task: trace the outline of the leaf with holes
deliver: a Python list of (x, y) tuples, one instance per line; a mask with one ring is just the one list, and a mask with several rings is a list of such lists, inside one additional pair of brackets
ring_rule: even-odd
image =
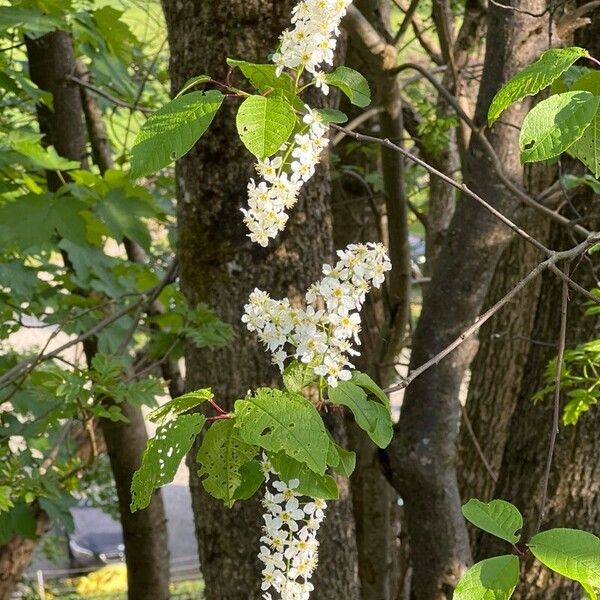
[(247, 443), (256, 445), (274, 453), (282, 452), (295, 459), (306, 464), (312, 470), (322, 475), (326, 470), (329, 444), (328, 434), (320, 415), (312, 404), (301, 395), (268, 388), (259, 388), (254, 397), (236, 401), (235, 406), (236, 423), (242, 437)]
[(187, 393), (172, 400), (166, 403), (154, 410), (148, 415), (148, 419), (152, 422), (159, 424), (163, 424), (172, 419), (177, 417), (182, 414), (187, 412), (214, 397), (211, 389), (202, 389)]
[(470, 499), (462, 508), (462, 512), (465, 518), (479, 528), (495, 536), (505, 540), (513, 544), (519, 541), (520, 537), (516, 532), (522, 528), (523, 524), (523, 517), (517, 508), (510, 503), (502, 500), (494, 500), (488, 503), (482, 502), (476, 499)]
[(296, 489), (298, 493), (314, 498), (327, 499), (337, 499), (340, 495), (334, 478), (326, 474), (322, 475), (314, 472), (303, 463), (295, 460), (283, 453), (269, 454), (269, 459), (274, 469), (282, 481), (287, 482), (296, 479), (300, 482)]
[(592, 121), (600, 103), (600, 98), (586, 91), (575, 91), (552, 96), (538, 104), (530, 111), (524, 120), (520, 134), (519, 143), (522, 163), (547, 160), (558, 156), (572, 146), (584, 133)]
[(206, 131), (212, 122), (223, 101), (224, 96), (221, 92), (214, 90), (204, 92), (192, 92), (174, 99), (148, 118), (140, 130), (135, 141), (132, 151), (132, 176), (139, 177), (153, 173), (168, 165), (188, 152)]
[(285, 369), (283, 373), (283, 381), (287, 390), (294, 393), (302, 393), (305, 387), (306, 387), (315, 381), (316, 377), (314, 373), (314, 367), (309, 364), (304, 364), (294, 359)]
[(250, 152), (260, 159), (270, 156), (276, 153), (289, 138), (296, 124), (296, 119), (293, 107), (280, 95), (273, 94), (267, 97), (256, 95), (250, 96), (241, 104), (236, 117), (237, 130), (243, 143)]
[(214, 497), (222, 500), (228, 507), (232, 506), (236, 498), (235, 493), (243, 484), (243, 474), (241, 470), (243, 466), (253, 460), (258, 452), (258, 446), (246, 443), (240, 436), (233, 419), (229, 419), (216, 422), (212, 425), (204, 437), (202, 444), (197, 455), (197, 461), (201, 466), (198, 474), (206, 491)]
[(577, 47), (561, 49), (552, 49), (543, 53), (537, 61), (522, 70), (504, 85), (493, 98), (488, 114), (488, 121), (490, 126), (498, 119), (502, 112), (512, 104), (537, 93), (548, 86), (580, 58), (588, 55), (587, 50)]
[(595, 114), (591, 122), (590, 126), (586, 128), (581, 137), (572, 145), (567, 150), (568, 154), (577, 159), (589, 168), (596, 178), (600, 177), (600, 109), (598, 109)]
[(361, 74), (353, 69), (343, 66), (339, 66), (334, 72), (326, 74), (324, 78), (326, 83), (332, 86), (339, 88), (349, 99), (353, 105), (363, 108), (369, 105), (371, 101), (371, 95), (369, 85), (365, 77)]
[(191, 447), (196, 437), (201, 430), (206, 420), (205, 415), (195, 414), (182, 415), (158, 428), (154, 437), (148, 441), (140, 468), (134, 474), (131, 485), (131, 503), (130, 508), (132, 512), (145, 508), (149, 505), (154, 489), (170, 483), (173, 479), (181, 462)]
[(371, 438), (375, 444), (381, 448), (387, 447), (391, 441), (393, 433), (390, 409), (379, 402), (369, 400), (365, 391), (354, 383), (343, 381), (334, 388), (328, 387), (328, 396), (331, 403), (348, 407), (352, 412), (357, 423)]
[(573, 529), (559, 528), (538, 533), (530, 541), (528, 546), (534, 556), (542, 563), (554, 571), (564, 576), (579, 582), (589, 588), (600, 588), (600, 538), (588, 532)]
[(507, 600), (511, 597), (519, 578), (519, 561), (516, 555), (504, 555), (484, 560), (474, 565), (463, 575), (456, 588), (453, 596), (454, 600)]

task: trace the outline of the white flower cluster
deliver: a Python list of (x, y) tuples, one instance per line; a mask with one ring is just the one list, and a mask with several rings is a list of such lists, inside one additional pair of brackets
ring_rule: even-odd
[[(360, 355), (353, 347), (353, 343), (360, 344), (359, 334), (361, 327), (360, 311), (371, 286), (378, 288), (384, 281), (386, 272), (392, 268), (384, 245), (373, 243), (363, 244), (352, 244), (342, 251), (338, 251), (339, 260), (335, 266), (324, 264), (323, 269), (324, 278), (310, 287), (306, 295), (306, 308), (293, 308), (288, 299), (274, 300), (265, 292), (257, 289), (251, 294), (242, 319), (250, 331), (258, 333), (259, 338), (273, 355), (273, 362), (283, 370), (285, 360), (293, 356), (306, 364), (315, 365), (314, 373), (327, 379), (328, 385), (335, 387), (339, 380), (347, 380), (351, 378), (352, 365), (348, 357)], [(294, 348), (289, 356), (285, 346)]]
[[(319, 499), (311, 499), (307, 502), (302, 502), (299, 494), (295, 491), (299, 484), (297, 479), (286, 483), (276, 480), (271, 482), (273, 492), (267, 491), (262, 503), (267, 512), (262, 516), (265, 522), (258, 559), (264, 564), (262, 586), (264, 600), (273, 600), (270, 590), (277, 592), (282, 600), (308, 600), (313, 587), (309, 580), (317, 565), (319, 543), (316, 538), (317, 532), (325, 516), (326, 501)], [(262, 466), (268, 481), (274, 473), (268, 461), (264, 457)]]
[(282, 147), (279, 155), (273, 158), (259, 161), (255, 168), (258, 174), (264, 180), (257, 183), (252, 178), (248, 185), (248, 209), (242, 209), (244, 216), (244, 222), (250, 231), (249, 237), (254, 242), (266, 247), (270, 239), (276, 237), (278, 233), (284, 229), (288, 219), (287, 211), (296, 204), (301, 187), (313, 176), (323, 150), (330, 142), (326, 136), (328, 129), (323, 123), (319, 113), (306, 106), (307, 112), (303, 118), (305, 133), (295, 133), (293, 144), (286, 144)]
[(280, 74), (284, 68), (295, 69), (305, 69), (319, 78), (318, 67), (323, 63), (332, 65), (338, 37), (340, 33), (339, 25), (347, 10), (353, 0), (300, 0), (293, 10), (292, 22), (294, 27), (283, 32), (279, 51), (273, 55), (273, 60), (277, 67), (277, 73)]

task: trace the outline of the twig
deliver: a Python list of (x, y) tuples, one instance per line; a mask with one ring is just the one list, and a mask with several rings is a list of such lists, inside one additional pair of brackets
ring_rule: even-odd
[(132, 105), (126, 101), (112, 95), (98, 87), (75, 76), (76, 75), (72, 75), (67, 78), (88, 90), (92, 91), (99, 96), (107, 100), (115, 105), (133, 110), (138, 110), (144, 114), (150, 114), (154, 112), (154, 110), (150, 108), (138, 105)]
[[(418, 377), (426, 371), (440, 362), (467, 339), (479, 330), (482, 325), (486, 322), (532, 281), (552, 265), (564, 260), (570, 261), (584, 253), (587, 249), (600, 241), (600, 232), (594, 232), (583, 242), (567, 251), (555, 252), (548, 258), (539, 264), (509, 292), (501, 299), (484, 313), (477, 318), (474, 323), (450, 344), (440, 352), (422, 365), (409, 373), (401, 382), (386, 389), (387, 394), (404, 389)], [(568, 286), (568, 282), (564, 283)]]
[(394, 38), (393, 44), (397, 47), (407, 30), (413, 21), (413, 17), (418, 7), (419, 0), (411, 0), (410, 4), (406, 10), (398, 0), (394, 0), (395, 4), (403, 11), (405, 15), (403, 20)]
[(478, 455), (490, 477), (494, 483), (497, 483), (498, 479), (487, 459), (475, 434), (472, 425), (465, 407), (461, 402), (460, 404), (462, 415), (470, 437)]
[(383, 112), (383, 107), (373, 107), (363, 112), (351, 121), (344, 127), (345, 131), (343, 132), (339, 132), (334, 138), (331, 145), (334, 147), (338, 145), (347, 135), (346, 131), (353, 131), (359, 127), (360, 125)]
[(539, 18), (545, 15), (551, 9), (548, 7), (539, 13), (534, 13), (520, 8), (507, 5), (501, 3), (496, 0), (489, 0), (490, 3), (499, 8), (505, 9), (530, 16), (534, 18)]
[[(555, 385), (553, 409), (552, 427), (551, 431), (545, 470), (542, 486), (542, 497), (540, 502), (539, 511), (535, 532), (539, 532), (544, 518), (548, 493), (549, 481), (557, 437), (559, 429), (561, 386), (561, 378), (564, 359), (564, 354), (566, 343), (567, 317), (568, 313), (569, 287), (567, 279), (563, 279), (560, 329), (558, 347), (558, 353), (556, 365)], [(569, 260), (564, 264), (564, 272), (568, 277), (569, 267)]]

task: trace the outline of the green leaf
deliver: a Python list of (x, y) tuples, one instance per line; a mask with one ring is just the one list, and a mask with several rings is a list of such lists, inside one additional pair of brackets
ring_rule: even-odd
[(288, 391), (301, 394), (305, 387), (314, 382), (316, 378), (314, 372), (314, 368), (310, 365), (294, 360), (285, 368), (283, 375), (283, 381), (285, 386)]
[(481, 529), (495, 536), (514, 544), (520, 539), (520, 535), (516, 533), (523, 527), (523, 519), (521, 514), (515, 506), (508, 502), (501, 500), (494, 500), (488, 503), (482, 502), (476, 499), (470, 499), (462, 508), (462, 512), (466, 519)]
[(221, 92), (214, 90), (204, 92), (192, 92), (174, 99), (156, 112), (144, 123), (137, 136), (132, 151), (132, 176), (137, 177), (147, 175), (167, 166), (188, 152), (206, 131), (212, 122), (223, 101), (224, 96)]
[(299, 484), (296, 490), (299, 493), (313, 498), (328, 499), (337, 499), (340, 495), (334, 478), (326, 474), (324, 475), (318, 474), (313, 471), (306, 465), (282, 453), (277, 454), (269, 454), (269, 458), (274, 470), (278, 473), (280, 479), (287, 483), (294, 479), (298, 480)]
[(490, 126), (498, 119), (502, 112), (512, 104), (521, 100), (528, 96), (534, 95), (549, 85), (562, 74), (576, 61), (580, 58), (589, 54), (586, 50), (577, 47), (562, 49), (552, 49), (544, 52), (538, 60), (521, 71), (505, 84), (498, 92), (492, 101), (488, 114), (488, 122)]
[(600, 587), (600, 539), (591, 533), (574, 529), (560, 528), (546, 531), (539, 533), (532, 538), (528, 545), (533, 555), (542, 563), (559, 574), (591, 587)]
[(239, 60), (231, 59), (227, 59), (227, 64), (234, 68), (239, 68), (242, 73), (259, 92), (267, 92), (271, 90), (278, 90), (282, 92), (288, 101), (292, 102), (296, 95), (294, 82), (287, 73), (283, 73), (278, 77), (276, 73), (276, 66), (273, 64), (257, 64)]
[(10, 133), (8, 137), (8, 142), (11, 148), (28, 159), (33, 166), (41, 169), (53, 171), (64, 171), (81, 168), (80, 162), (69, 160), (58, 155), (58, 154), (53, 146), (42, 147), (38, 134), (31, 135), (27, 132), (17, 130)]
[(246, 443), (240, 436), (239, 431), (233, 419), (229, 419), (215, 422), (210, 428), (205, 435), (197, 456), (197, 461), (201, 466), (198, 474), (206, 491), (214, 497), (222, 500), (228, 507), (232, 506), (236, 498), (236, 491), (243, 485), (243, 476), (241, 469), (244, 465), (252, 461), (258, 452), (258, 446)]
[(207, 75), (201, 75), (188, 79), (181, 89), (174, 98), (178, 98), (184, 94), (190, 89), (195, 86), (211, 81), (211, 77)]
[(248, 443), (256, 445), (274, 453), (284, 452), (289, 456), (308, 465), (311, 469), (320, 474), (325, 473), (329, 442), (328, 434), (320, 415), (312, 404), (300, 394), (286, 393), (276, 389), (259, 388), (254, 397), (236, 401), (235, 406), (236, 423), (239, 428), (241, 437)]
[(586, 72), (578, 78), (573, 84), (571, 88), (572, 91), (579, 90), (588, 91), (595, 95), (600, 96), (600, 72), (596, 70), (586, 70)]
[(364, 76), (358, 72), (348, 67), (340, 66), (334, 72), (326, 74), (324, 78), (328, 84), (338, 88), (347, 96), (352, 104), (357, 106), (363, 108), (369, 105), (371, 101), (371, 97), (369, 85)]
[(339, 124), (347, 122), (348, 118), (346, 114), (341, 111), (335, 109), (327, 108), (323, 108), (316, 111), (320, 116), (323, 123), (328, 124), (334, 123)]
[(360, 387), (366, 390), (379, 399), (384, 406), (389, 407), (390, 403), (388, 396), (385, 393), (373, 380), (370, 376), (355, 369), (352, 373), (352, 377), (351, 381)]
[(145, 508), (149, 505), (154, 489), (170, 483), (173, 479), (182, 460), (191, 448), (194, 441), (206, 421), (206, 416), (199, 414), (179, 415), (178, 418), (158, 427), (155, 436), (148, 441), (140, 468), (134, 474), (131, 486), (131, 503), (130, 508), (132, 512)]
[(163, 424), (213, 398), (214, 397), (211, 389), (202, 389), (187, 393), (172, 400), (164, 404), (150, 413), (147, 418), (153, 423)]
[(250, 152), (260, 159), (270, 156), (276, 153), (289, 138), (294, 128), (296, 121), (295, 113), (291, 105), (281, 97), (276, 95), (266, 96), (255, 95), (246, 98), (239, 108), (236, 119), (237, 129), (241, 140)]
[(258, 490), (265, 480), (265, 476), (260, 462), (253, 460), (241, 466), (240, 471), (242, 481), (240, 485), (233, 494), (232, 500), (246, 500), (253, 496)]
[(385, 448), (391, 441), (393, 434), (392, 423), (389, 409), (379, 402), (369, 401), (365, 391), (352, 382), (342, 381), (334, 388), (328, 387), (328, 399), (334, 404), (347, 406), (352, 412), (357, 423), (371, 438), (375, 444), (381, 448)]
[(582, 176), (578, 176), (570, 174), (567, 174), (562, 177), (562, 181), (565, 189), (569, 190), (581, 185), (586, 185), (592, 189), (595, 194), (600, 194), (600, 181), (588, 174)]
[(519, 578), (519, 559), (514, 555), (504, 555), (484, 560), (474, 565), (463, 575), (454, 592), (453, 600), (507, 600), (511, 597)]
[(110, 6), (105, 6), (93, 12), (93, 20), (102, 39), (107, 45), (112, 54), (116, 56), (124, 62), (131, 60), (132, 47), (140, 42), (132, 32), (127, 24), (120, 20), (124, 11), (117, 10)]
[[(586, 128), (581, 137), (572, 145), (568, 148), (567, 152), (573, 157), (579, 160), (590, 169), (596, 178), (600, 177), (600, 107), (593, 117), (590, 126)], [(599, 186), (600, 183), (596, 182)]]
[(333, 470), (344, 477), (350, 477), (354, 470), (356, 465), (356, 455), (354, 451), (349, 451), (338, 445), (335, 442), (331, 441), (330, 448), (330, 457), (328, 460), (328, 464), (332, 466)]
[(584, 133), (589, 126), (598, 108), (600, 98), (584, 91), (575, 91), (552, 96), (536, 105), (525, 118), (521, 130), (519, 141), (522, 163), (546, 160), (556, 157), (573, 145)]

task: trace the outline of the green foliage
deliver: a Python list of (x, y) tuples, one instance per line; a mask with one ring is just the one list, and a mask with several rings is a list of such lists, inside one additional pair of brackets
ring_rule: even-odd
[[(567, 400), (563, 408), (562, 422), (566, 425), (575, 425), (582, 415), (600, 402), (600, 340), (595, 340), (583, 344), (573, 349), (567, 350), (564, 354), (564, 358), (560, 384), (563, 391), (566, 395)], [(556, 372), (556, 359), (552, 359), (546, 368), (544, 377), (546, 385), (533, 396), (533, 401), (540, 401), (554, 393)]]
[(358, 72), (346, 66), (338, 66), (333, 73), (326, 74), (324, 78), (326, 83), (332, 86), (339, 88), (348, 98), (353, 105), (363, 108), (369, 105), (371, 101), (371, 95), (369, 85), (365, 77)]
[(277, 454), (269, 454), (270, 461), (274, 469), (278, 474), (282, 481), (288, 482), (294, 479), (298, 480), (299, 484), (296, 490), (301, 494), (315, 498), (328, 499), (338, 499), (339, 493), (335, 480), (332, 476), (325, 474), (320, 474), (310, 469), (307, 465), (292, 458), (284, 453)]
[(522, 162), (530, 162), (547, 160), (558, 156), (570, 148), (583, 134), (594, 118), (600, 102), (600, 97), (584, 91), (572, 91), (552, 96), (536, 105), (528, 114), (523, 122), (519, 141)]
[(324, 108), (322, 109), (317, 109), (317, 112), (320, 116), (323, 123), (328, 124), (334, 123), (337, 124), (342, 124), (348, 121), (348, 118), (346, 114), (336, 109)]
[(516, 555), (505, 555), (483, 560), (470, 568), (461, 579), (454, 592), (453, 600), (507, 600), (511, 597), (519, 578), (519, 561)]
[(151, 116), (142, 127), (139, 132), (132, 149), (132, 175), (136, 177), (151, 174), (168, 165), (188, 152), (210, 126), (223, 101), (224, 97), (221, 92), (214, 90), (206, 92), (193, 92), (176, 98), (164, 106)]
[(248, 443), (258, 446), (272, 453), (284, 452), (292, 458), (307, 465), (310, 469), (321, 475), (325, 474), (329, 444), (329, 438), (323, 422), (315, 407), (304, 397), (295, 393), (287, 393), (276, 389), (259, 388), (254, 396), (235, 402), (235, 420), (242, 439)]
[(216, 422), (212, 425), (204, 437), (202, 445), (197, 456), (197, 461), (201, 466), (198, 474), (206, 491), (214, 497), (223, 500), (226, 506), (231, 507), (236, 500), (249, 498), (260, 486), (265, 479), (259, 463), (254, 460), (258, 452), (258, 446), (246, 443), (242, 438), (234, 420), (229, 419)]
[(296, 360), (292, 360), (288, 365), (283, 372), (283, 380), (285, 388), (290, 392), (301, 394), (305, 388), (315, 382), (316, 378), (314, 371), (314, 367), (309, 364), (302, 363)]
[(481, 529), (513, 544), (520, 540), (520, 535), (516, 533), (523, 527), (523, 519), (521, 514), (515, 506), (503, 500), (493, 500), (487, 504), (475, 499), (472, 499), (462, 507), (462, 511), (465, 518)]
[(564, 529), (560, 528), (542, 532), (534, 536), (530, 541), (528, 545), (533, 555), (542, 563), (559, 574), (579, 582), (585, 587), (587, 592), (593, 588), (600, 588), (600, 539), (591, 533), (573, 529)]
[(389, 399), (385, 393), (373, 380), (370, 376), (357, 370), (352, 370), (352, 382), (377, 398), (384, 406), (389, 407), (390, 403)]
[(201, 389), (187, 393), (172, 400), (166, 403), (154, 410), (148, 415), (148, 419), (153, 422), (158, 424), (162, 424), (173, 419), (178, 416), (186, 413), (192, 409), (197, 407), (207, 401), (215, 397), (210, 389)]
[(241, 140), (248, 150), (257, 157), (261, 159), (271, 156), (276, 153), (289, 138), (296, 124), (296, 118), (293, 107), (280, 95), (274, 94), (266, 97), (258, 95), (249, 96), (242, 103), (238, 111), (236, 120), (237, 128)]
[(369, 400), (367, 394), (360, 386), (350, 382), (341, 381), (335, 388), (328, 387), (328, 400), (334, 404), (346, 406), (351, 410), (357, 423), (370, 437), (375, 444), (381, 448), (387, 447), (392, 439), (393, 433), (391, 417), (389, 408), (378, 401)]
[(276, 66), (273, 64), (255, 64), (244, 61), (231, 59), (227, 59), (227, 64), (234, 68), (238, 68), (258, 92), (263, 93), (269, 93), (273, 91), (280, 91), (289, 103), (294, 104), (297, 100), (295, 84), (287, 73), (283, 73), (278, 77), (276, 73)]
[(572, 47), (563, 49), (552, 49), (544, 52), (538, 60), (522, 70), (501, 88), (492, 101), (488, 114), (488, 119), (490, 127), (498, 119), (502, 112), (512, 104), (532, 95), (536, 94), (548, 86), (580, 58), (589, 54), (582, 48)]
[(141, 466), (134, 474), (131, 486), (131, 503), (130, 507), (132, 512), (145, 508), (149, 505), (154, 490), (172, 481), (181, 462), (190, 449), (196, 437), (200, 432), (206, 421), (206, 416), (199, 414), (183, 414), (157, 428), (156, 435), (148, 442)]

